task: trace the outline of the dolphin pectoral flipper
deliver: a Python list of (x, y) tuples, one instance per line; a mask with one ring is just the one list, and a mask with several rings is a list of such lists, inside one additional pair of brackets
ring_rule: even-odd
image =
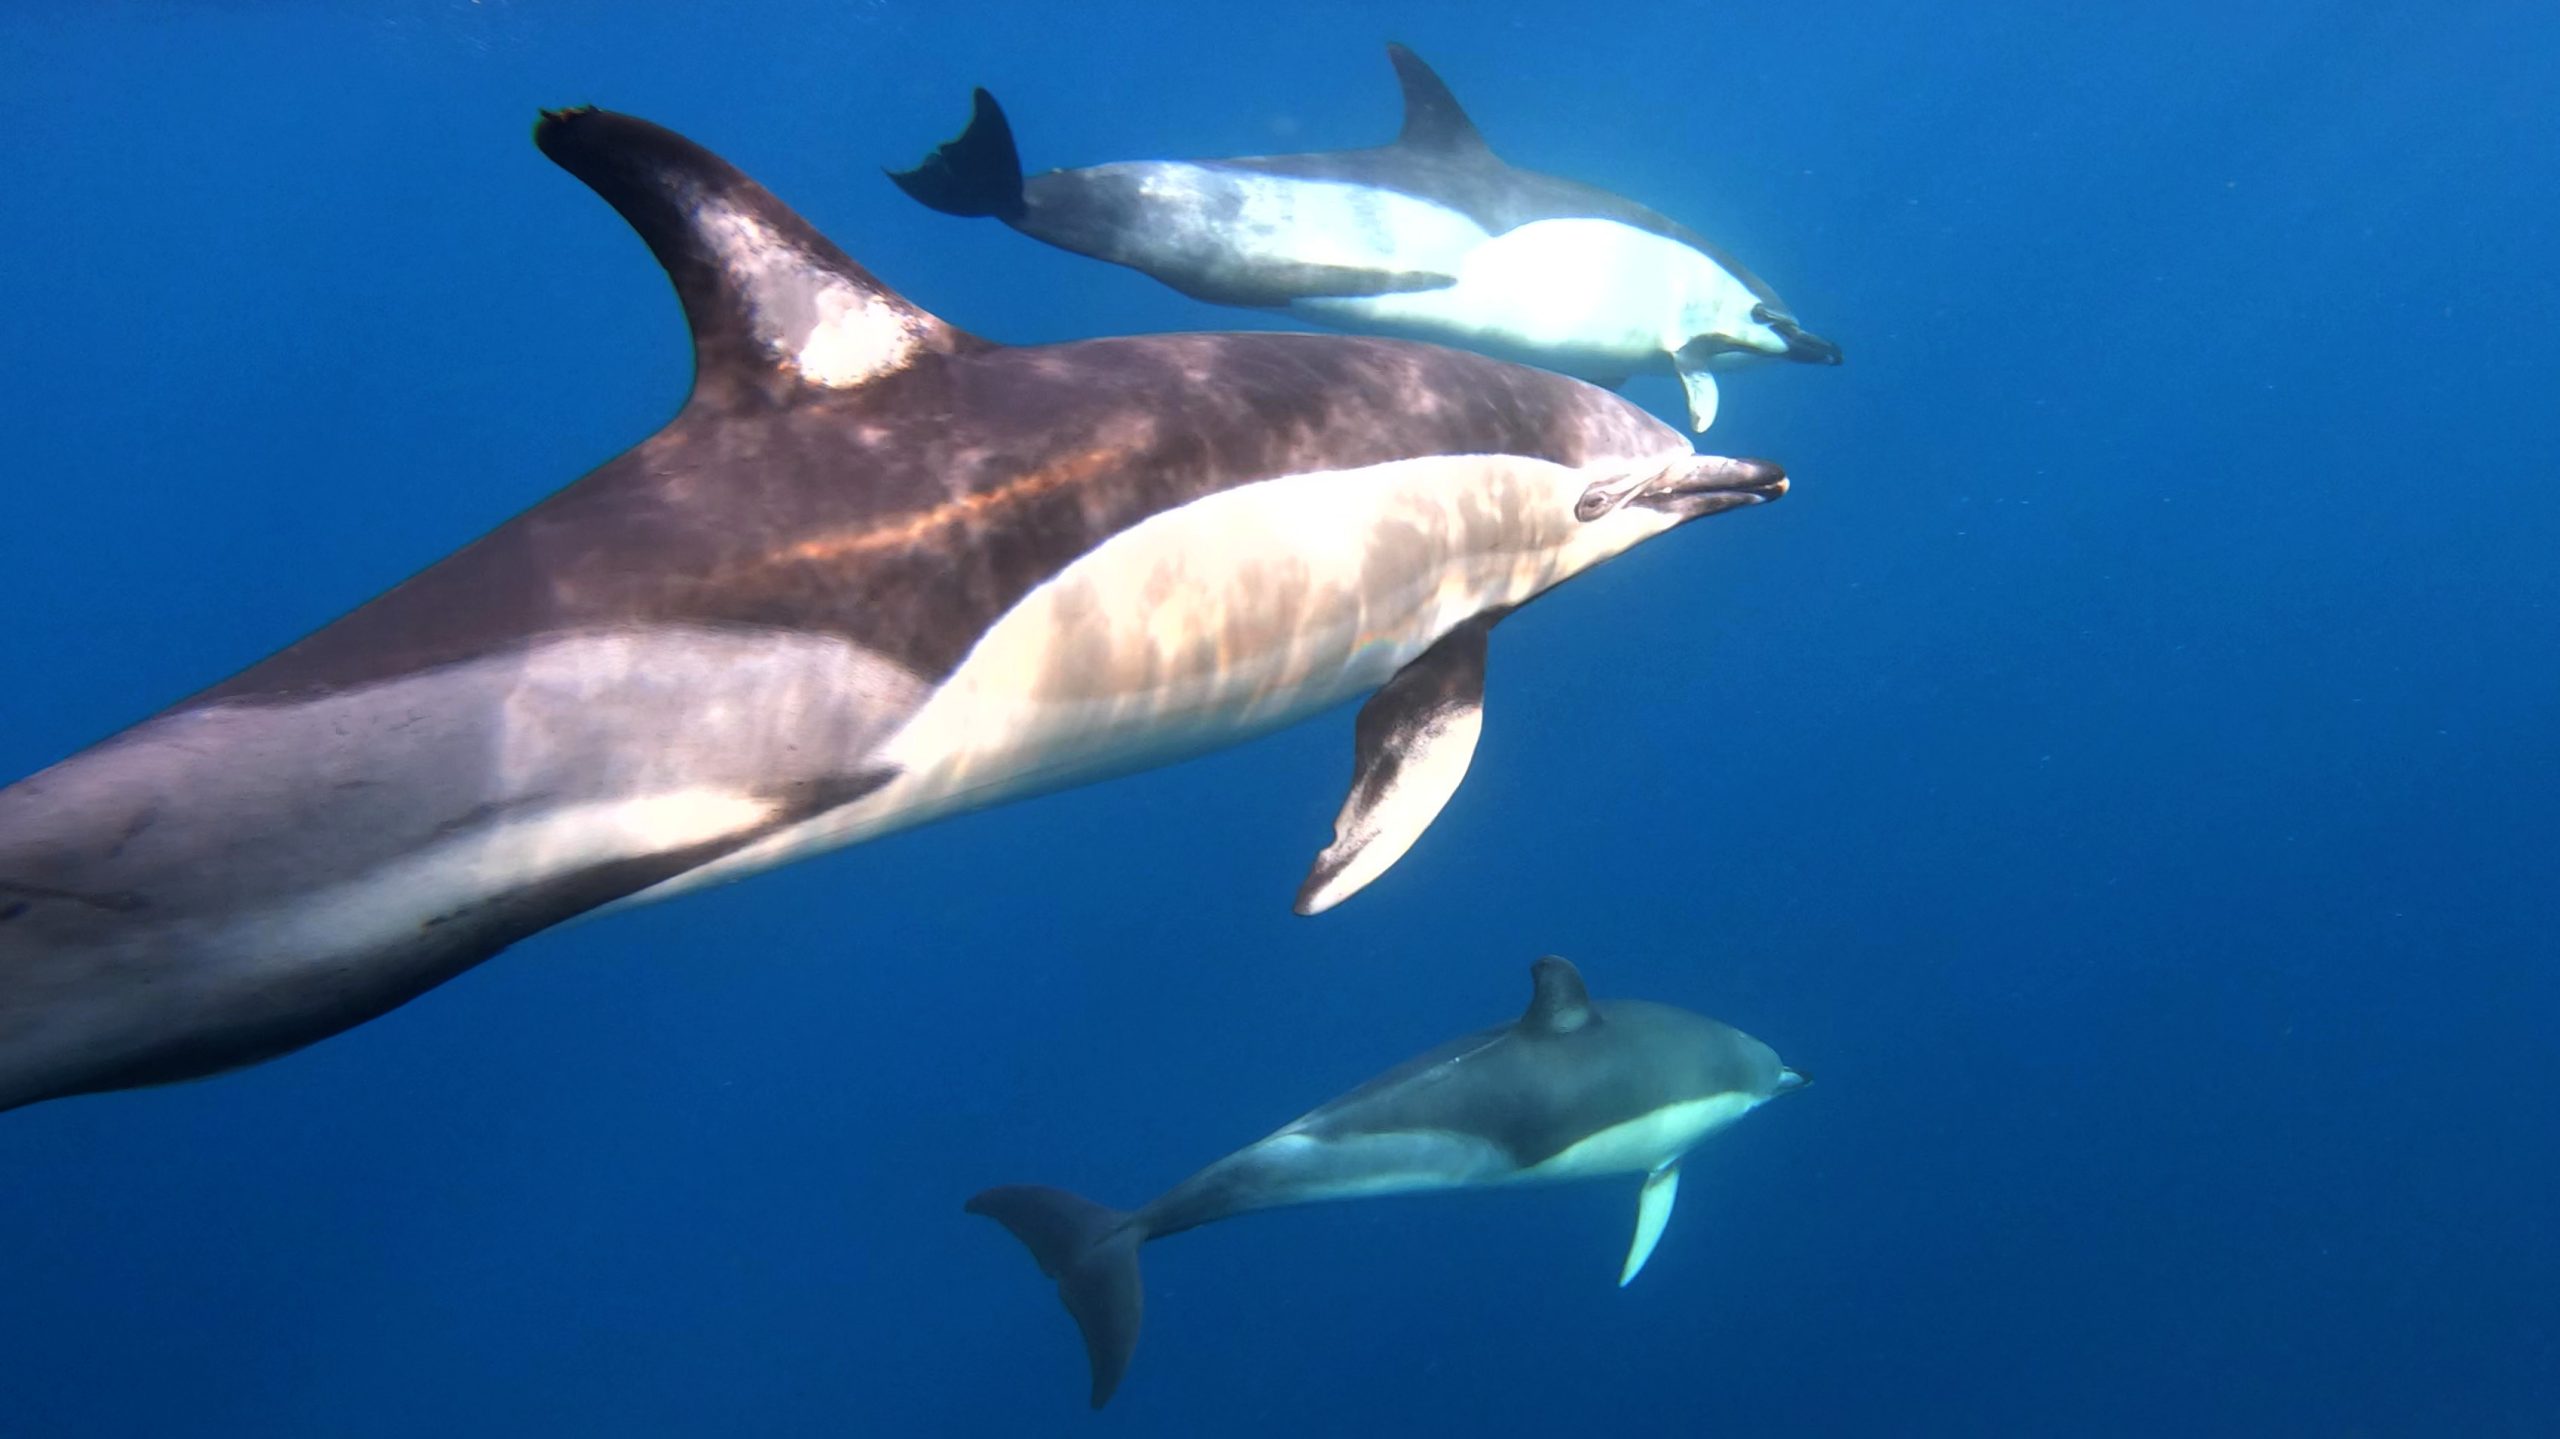
[(1636, 1225), (1619, 1282), (1620, 1287), (1626, 1286), (1642, 1270), (1656, 1246), (1675, 1204), (1679, 1181), (1679, 1168), (1677, 1159), (1649, 1173), (1640, 1192)]
[[(1255, 289), (1266, 289), (1279, 298), (1263, 300), (1267, 304), (1282, 304), (1297, 299), (1359, 298), (1447, 289), (1457, 284), (1457, 275), (1435, 270), (1377, 268), (1309, 262), (1273, 262), (1257, 268)], [(1224, 303), (1247, 303), (1229, 300)]]
[(1296, 899), (1295, 910), (1302, 915), (1318, 914), (1356, 893), (1394, 864), (1413, 844), (1451, 798), (1466, 773), (1482, 728), (1483, 683), (1489, 630), (1500, 615), (1488, 611), (1451, 630), (1381, 687), (1362, 708), (1355, 723), (1355, 770), (1349, 793), (1336, 821), (1334, 839), (1316, 859)]
[(1256, 264), (1248, 275), (1225, 270), (1208, 276), (1163, 276), (1164, 281), (1179, 292), (1206, 303), (1248, 308), (1286, 308), (1300, 301), (1349, 300), (1450, 289), (1458, 283), (1458, 276), (1443, 271), (1310, 261), (1269, 259)]
[(1720, 394), (1717, 382), (1701, 360), (1684, 355), (1674, 355), (1674, 364), (1686, 398), (1693, 432), (1702, 434), (1712, 427), (1719, 410)]

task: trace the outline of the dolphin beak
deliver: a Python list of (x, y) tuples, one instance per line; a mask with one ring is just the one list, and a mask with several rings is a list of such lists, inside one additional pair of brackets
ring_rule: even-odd
[(1779, 336), (1787, 345), (1781, 357), (1796, 362), (1838, 365), (1844, 361), (1839, 346), (1806, 330), (1792, 317), (1763, 304), (1755, 307), (1752, 317)]
[(1791, 326), (1779, 331), (1788, 344), (1783, 357), (1793, 361), (1837, 366), (1843, 362), (1842, 351), (1835, 343), (1797, 327)]
[(1777, 1094), (1790, 1093), (1808, 1086), (1811, 1082), (1806, 1075), (1791, 1068), (1782, 1068), (1781, 1072), (1773, 1092)]
[(1575, 503), (1575, 518), (1590, 523), (1626, 505), (1669, 513), (1678, 523), (1733, 508), (1775, 500), (1788, 491), (1788, 478), (1777, 464), (1764, 460), (1693, 454), (1673, 462), (1664, 470), (1647, 476), (1641, 471), (1592, 484)]
[(1764, 503), (1784, 496), (1790, 485), (1781, 466), (1766, 460), (1697, 454), (1666, 472), (1642, 496), (1649, 502), (1676, 502), (1679, 509), (1700, 513), (1747, 504)]

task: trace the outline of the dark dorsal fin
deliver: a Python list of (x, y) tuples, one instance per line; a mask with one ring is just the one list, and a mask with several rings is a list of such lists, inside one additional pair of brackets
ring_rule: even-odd
[(1519, 1029), (1536, 1035), (1563, 1035), (1579, 1030), (1598, 1020), (1576, 966), (1561, 957), (1549, 955), (1536, 960), (1532, 966), (1533, 998), (1518, 1024)]
[(1388, 52), (1402, 87), (1406, 114), (1398, 143), (1405, 147), (1455, 156), (1492, 157), (1489, 147), (1444, 82), (1425, 62), (1401, 44), (1389, 43)]
[(906, 300), (846, 256), (809, 223), (732, 165), (681, 135), (636, 117), (583, 107), (543, 113), (534, 134), (540, 150), (611, 203), (647, 244), (672, 280), (693, 335), (696, 373), (691, 405), (781, 404), (805, 389), (847, 390), (902, 370), (922, 358), (987, 346)]

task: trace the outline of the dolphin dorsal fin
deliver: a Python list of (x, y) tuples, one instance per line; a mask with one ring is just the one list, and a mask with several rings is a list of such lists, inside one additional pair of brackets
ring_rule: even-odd
[(679, 134), (635, 117), (582, 107), (542, 113), (534, 138), (543, 153), (610, 202), (647, 244), (672, 281), (692, 333), (696, 359), (692, 405), (781, 405), (806, 389), (847, 391), (904, 370), (922, 358), (989, 347), (901, 297), (852, 260), (789, 207), (726, 161)]
[(1532, 966), (1533, 997), (1518, 1026), (1528, 1033), (1547, 1035), (1571, 1034), (1598, 1020), (1577, 967), (1561, 957), (1550, 955), (1538, 959)]
[(1387, 49), (1403, 91), (1405, 114), (1398, 145), (1455, 156), (1493, 157), (1488, 145), (1444, 82), (1427, 64), (1402, 44), (1390, 43)]

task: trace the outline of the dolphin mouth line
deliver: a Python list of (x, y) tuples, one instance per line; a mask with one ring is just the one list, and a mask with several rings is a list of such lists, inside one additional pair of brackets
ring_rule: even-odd
[(1653, 508), (1675, 508), (1684, 518), (1776, 499), (1787, 491), (1789, 482), (1782, 468), (1771, 461), (1692, 454), (1648, 475), (1644, 471), (1591, 485), (1577, 501), (1573, 512), (1578, 520), (1590, 524), (1630, 504)]
[(1700, 456), (1662, 487), (1661, 493), (1668, 496), (1730, 495), (1743, 498), (1746, 503), (1768, 502), (1786, 494), (1791, 483), (1781, 465), (1766, 460)]

